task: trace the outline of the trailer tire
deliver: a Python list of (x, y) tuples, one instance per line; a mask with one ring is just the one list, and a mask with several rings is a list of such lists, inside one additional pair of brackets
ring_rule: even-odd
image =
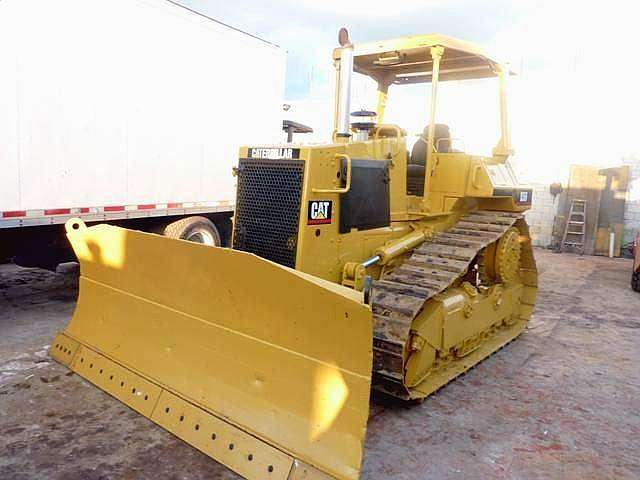
[(638, 271), (632, 273), (631, 285), (633, 290), (637, 292), (640, 292), (640, 271)]
[(191, 242), (204, 244), (210, 246), (222, 246), (220, 234), (217, 228), (208, 218), (200, 216), (193, 216), (180, 219), (167, 225), (163, 231), (163, 235), (170, 238), (186, 240)]

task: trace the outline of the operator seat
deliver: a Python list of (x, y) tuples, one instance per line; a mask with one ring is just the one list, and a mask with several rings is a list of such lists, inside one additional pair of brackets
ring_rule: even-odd
[[(408, 160), (407, 171), (407, 194), (422, 196), (424, 193), (424, 182), (426, 167), (426, 157), (429, 126), (426, 126), (417, 142), (413, 146), (411, 154)], [(434, 149), (438, 152), (449, 152), (451, 147), (451, 139), (449, 127), (444, 124), (435, 124), (434, 141)]]

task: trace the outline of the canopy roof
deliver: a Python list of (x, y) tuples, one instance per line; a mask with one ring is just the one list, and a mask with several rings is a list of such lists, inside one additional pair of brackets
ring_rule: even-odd
[[(433, 64), (430, 47), (441, 46), (445, 50), (440, 62), (439, 81), (484, 78), (496, 76), (495, 67), (500, 65), (499, 61), (488, 56), (475, 44), (439, 34), (428, 34), (403, 37), (389, 40), (372, 42), (354, 45), (354, 71), (367, 75), (379, 82), (393, 84), (423, 83), (431, 81)], [(341, 49), (334, 49), (334, 59), (340, 58)]]

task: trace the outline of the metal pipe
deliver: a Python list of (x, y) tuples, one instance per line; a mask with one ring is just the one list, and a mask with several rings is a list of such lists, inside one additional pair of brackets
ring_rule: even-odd
[(380, 256), (376, 255), (362, 262), (361, 265), (366, 268), (370, 266), (374, 265), (380, 261)]
[(377, 116), (377, 123), (382, 124), (383, 122), (385, 112), (388, 99), (388, 92), (389, 84), (378, 82), (378, 93)]
[(378, 256), (381, 264), (386, 265), (389, 261), (412, 250), (424, 242), (427, 237), (427, 232), (424, 230), (416, 230), (398, 239), (394, 240), (379, 248), (375, 252), (376, 256)]
[(496, 72), (499, 80), (499, 94), (500, 116), (500, 139), (497, 147), (494, 153), (506, 157), (512, 153), (508, 113), (508, 105), (507, 98), (509, 74), (509, 69), (508, 65), (499, 65)]
[(433, 60), (432, 77), (431, 83), (432, 87), (430, 107), (429, 127), (428, 130), (427, 149), (423, 195), (426, 197), (428, 190), (427, 186), (434, 168), (433, 161), (433, 157), (435, 130), (435, 117), (436, 111), (437, 89), (439, 76), (440, 60), (443, 57), (444, 47), (437, 46), (431, 48), (431, 55)]
[(349, 43), (342, 47), (338, 67), (336, 98), (337, 107), (336, 116), (336, 126), (335, 128), (337, 137), (350, 137), (350, 106), (351, 82), (353, 67), (353, 45)]
[(615, 243), (615, 233), (614, 231), (610, 231), (609, 238), (609, 249), (608, 247), (609, 258), (613, 258), (614, 257)]

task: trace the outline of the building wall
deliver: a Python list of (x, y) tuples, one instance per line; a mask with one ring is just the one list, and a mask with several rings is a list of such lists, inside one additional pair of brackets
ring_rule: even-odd
[[(550, 247), (553, 241), (552, 237), (554, 225), (554, 220), (557, 214), (561, 195), (554, 199), (549, 190), (549, 185), (543, 184), (531, 184), (534, 190), (532, 208), (524, 214), (530, 227), (533, 244), (540, 247)], [(621, 163), (630, 167), (630, 180), (629, 187), (626, 197), (624, 216), (624, 225), (622, 237), (622, 245), (633, 241), (637, 232), (640, 231), (640, 156), (630, 156), (623, 158)]]
[(633, 241), (636, 232), (640, 230), (640, 156), (623, 157), (622, 164), (630, 166), (630, 175), (631, 179), (625, 205), (623, 240), (623, 244)]
[(557, 211), (557, 207), (559, 199), (554, 197), (549, 191), (549, 185), (545, 184), (532, 184), (533, 190), (532, 208), (524, 214), (529, 225), (533, 246), (546, 247), (551, 245), (554, 220)]

